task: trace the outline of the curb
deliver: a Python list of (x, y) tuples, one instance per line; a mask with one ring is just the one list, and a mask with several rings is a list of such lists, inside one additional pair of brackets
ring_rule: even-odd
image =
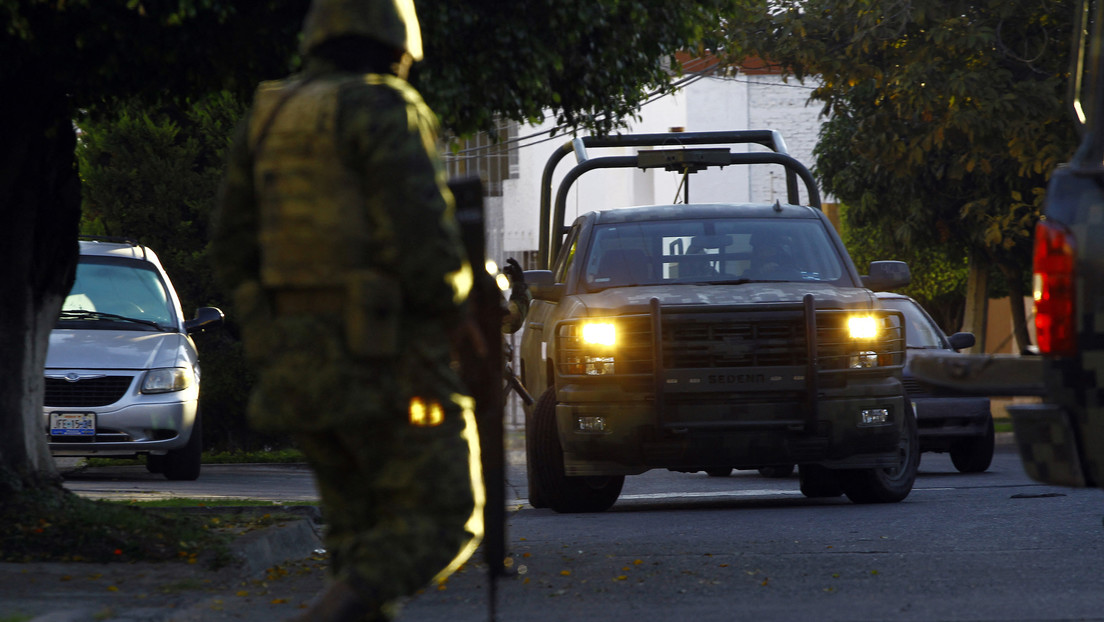
[(282, 525), (278, 525), (239, 537), (235, 542), (233, 547), (233, 556), (239, 562), (246, 577), (254, 577), (263, 576), (267, 569), (290, 560), (302, 559), (322, 551), (322, 541), (315, 522), (308, 519), (300, 519)]
[[(234, 576), (233, 581), (263, 579), (270, 568), (305, 559), (322, 552), (321, 528), (318, 509), (312, 506), (305, 506), (293, 514), (304, 515), (274, 525), (238, 536), (230, 546), (234, 562), (222, 571), (224, 576)], [(224, 597), (211, 596), (186, 607), (149, 605), (114, 609), (114, 619), (123, 622), (166, 622), (170, 620), (203, 620), (208, 618), (211, 610), (204, 607), (208, 601)], [(30, 622), (85, 622), (98, 619), (109, 605), (104, 602), (87, 602), (79, 606), (65, 605), (30, 618)], [(216, 510), (222, 513), (231, 512), (254, 513), (263, 509), (255, 507), (223, 507)], [(78, 561), (74, 566), (82, 571), (89, 569), (94, 571), (97, 567)]]

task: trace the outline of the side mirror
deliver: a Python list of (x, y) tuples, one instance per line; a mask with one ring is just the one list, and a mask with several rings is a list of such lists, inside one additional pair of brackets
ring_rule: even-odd
[(890, 291), (908, 285), (911, 279), (910, 271), (906, 262), (898, 261), (873, 261), (870, 265), (870, 274), (861, 276), (863, 286), (873, 291)]
[(214, 328), (222, 325), (225, 317), (224, 313), (219, 309), (215, 307), (202, 307), (197, 309), (194, 319), (185, 321), (184, 325), (186, 332), (190, 334), (204, 331), (210, 328)]
[(958, 332), (949, 336), (948, 339), (950, 345), (955, 351), (972, 347), (975, 345), (976, 341), (974, 334), (969, 332)]
[(548, 270), (530, 270), (524, 272), (524, 277), (531, 294), (534, 299), (552, 302), (558, 302), (563, 296), (564, 285), (561, 283), (556, 283), (552, 271)]

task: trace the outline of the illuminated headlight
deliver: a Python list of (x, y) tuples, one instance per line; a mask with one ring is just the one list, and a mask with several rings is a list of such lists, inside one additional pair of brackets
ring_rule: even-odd
[(615, 364), (616, 328), (614, 323), (609, 321), (593, 321), (579, 323), (563, 324), (559, 329), (561, 361), (567, 374), (596, 376), (611, 375), (615, 373)]
[(876, 367), (878, 364), (878, 353), (871, 351), (863, 351), (851, 355), (849, 365), (851, 369), (863, 369)]
[(613, 356), (571, 356), (566, 359), (568, 373), (584, 375), (610, 375), (614, 373), (615, 369), (615, 364)]
[(878, 425), (887, 423), (889, 420), (889, 410), (882, 408), (878, 409), (865, 409), (861, 411), (861, 421), (860, 425)]
[(606, 423), (604, 417), (598, 416), (578, 416), (576, 419), (576, 430), (582, 432), (606, 432)]
[(141, 392), (147, 394), (153, 394), (180, 391), (186, 389), (192, 385), (193, 375), (191, 368), (161, 368), (151, 370), (147, 373), (142, 385)]
[(853, 316), (848, 319), (848, 331), (851, 339), (864, 340), (868, 340), (875, 339), (878, 335), (878, 323), (875, 317), (871, 316)]
[(596, 322), (583, 324), (582, 329), (582, 340), (584, 344), (610, 347), (616, 345), (616, 329), (614, 323), (604, 322), (601, 323)]

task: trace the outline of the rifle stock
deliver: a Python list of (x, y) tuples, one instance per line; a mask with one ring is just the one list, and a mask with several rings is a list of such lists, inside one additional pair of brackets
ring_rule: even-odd
[(465, 249), (474, 274), (473, 288), (469, 300), (469, 314), (484, 347), (461, 348), (459, 354), (462, 378), (476, 403), (476, 420), (478, 425), (486, 500), (484, 511), (484, 554), (493, 587), (495, 578), (506, 573), (505, 492), (504, 398), (502, 381), (505, 371), (503, 352), (502, 320), (505, 313), (501, 291), (494, 279), (486, 270), (486, 256), (482, 184), (477, 176), (450, 180), (449, 185), (456, 202), (456, 215)]

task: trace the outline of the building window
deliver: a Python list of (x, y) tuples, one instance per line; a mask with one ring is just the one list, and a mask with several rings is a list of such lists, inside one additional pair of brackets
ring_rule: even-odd
[(486, 196), (503, 196), (503, 180), (518, 178), (518, 152), (516, 143), (518, 124), (508, 121), (500, 121), (496, 128), (494, 135), (482, 132), (468, 139), (455, 139), (450, 142), (450, 148), (444, 149), (444, 160), (450, 178), (477, 175), (482, 179)]

